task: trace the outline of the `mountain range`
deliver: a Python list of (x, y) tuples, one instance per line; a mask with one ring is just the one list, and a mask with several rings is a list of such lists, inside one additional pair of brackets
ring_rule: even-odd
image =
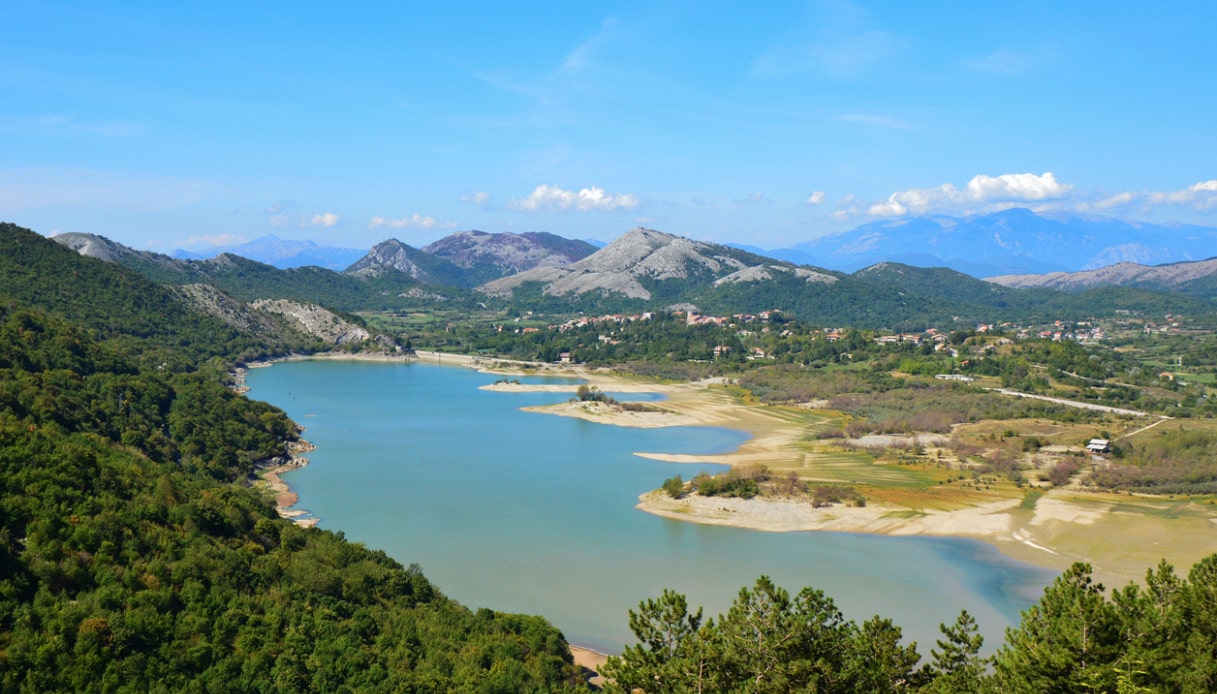
[(767, 252), (771, 256), (801, 264), (814, 264), (850, 272), (881, 262), (895, 262), (924, 267), (948, 267), (977, 277), (1090, 270), (1121, 262), (1156, 264), (1205, 259), (1214, 255), (1217, 244), (1217, 228), (1183, 225), (1162, 225), (1135, 223), (1110, 218), (1039, 214), (1021, 207), (994, 213), (964, 217), (934, 216), (875, 221), (842, 233), (825, 236), (792, 246)]
[(591, 255), (598, 248), (586, 242), (571, 240), (548, 233), (531, 232), (520, 234), (508, 232), (495, 234), (474, 230), (457, 232), (418, 250), (394, 238), (380, 243), (344, 271), (348, 274), (375, 278), (387, 272), (397, 272), (423, 283), (471, 288), (489, 281), (540, 268), (555, 268), (565, 266)]
[(1005, 275), (986, 278), (989, 282), (1012, 288), (1041, 287), (1063, 290), (1074, 290), (1102, 286), (1130, 286), (1205, 295), (1217, 279), (1217, 257), (1200, 261), (1172, 263), (1154, 266), (1123, 262), (1100, 268), (1069, 273), (1060, 272), (1037, 275)]
[(379, 244), (341, 273), (318, 267), (280, 269), (228, 253), (209, 260), (181, 260), (129, 248), (87, 233), (56, 236), (55, 240), (82, 253), (125, 265), (154, 280), (172, 285), (207, 284), (245, 302), (280, 299), (317, 304), (346, 312), (407, 310), (427, 306), (474, 310), (480, 307), (560, 313), (587, 312), (630, 312), (677, 307), (722, 315), (778, 308), (792, 316), (822, 324), (893, 327), (1007, 320), (1025, 321), (1110, 315), (1116, 310), (1162, 313), (1210, 314), (1217, 310), (1217, 277), (1199, 268), (1183, 272), (1181, 281), (1169, 286), (1145, 280), (1127, 282), (1130, 286), (1077, 285), (1078, 291), (1062, 291), (1024, 278), (1022, 288), (983, 281), (949, 268), (925, 268), (885, 261), (850, 273), (801, 265), (734, 248), (638, 227), (600, 249), (549, 234), (492, 234), (461, 231), (420, 250), (393, 238)]
[[(1164, 225), (1130, 222), (1111, 218), (1034, 212), (1022, 207), (993, 213), (963, 217), (929, 216), (877, 221), (786, 247), (768, 250), (754, 246), (726, 244), (740, 250), (801, 265), (812, 265), (850, 272), (882, 262), (893, 262), (922, 267), (948, 267), (975, 277), (1039, 274), (1092, 270), (1119, 263), (1154, 265), (1204, 259), (1214, 255), (1217, 248), (1217, 228), (1188, 225)], [(470, 287), (536, 267), (560, 267), (588, 256), (605, 243), (572, 240), (544, 232), (494, 234), (475, 230), (454, 233), (418, 250), (455, 263), (457, 271), (416, 256), (409, 262), (419, 267), (409, 273), (419, 277), (430, 276), (446, 283), (459, 276), (461, 285)], [(174, 259), (204, 260), (228, 253), (283, 269), (312, 265), (341, 272), (363, 258), (368, 251), (319, 245), (311, 241), (293, 241), (270, 235), (239, 245), (213, 247), (204, 252), (174, 251)]]
[(309, 240), (290, 240), (268, 235), (241, 244), (213, 246), (204, 251), (191, 251), (180, 249), (174, 250), (170, 257), (183, 260), (204, 260), (226, 254), (230, 254), (256, 260), (281, 269), (305, 266), (316, 266), (334, 270), (342, 270), (363, 256), (366, 251), (332, 246), (323, 246)]

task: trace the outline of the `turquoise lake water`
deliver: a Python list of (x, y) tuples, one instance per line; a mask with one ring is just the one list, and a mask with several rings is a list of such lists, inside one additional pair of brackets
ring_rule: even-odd
[(572, 418), (518, 411), (520, 407), (564, 401), (569, 394), (479, 391), (498, 377), (459, 367), (426, 364), (308, 361), (283, 363), (248, 372), (249, 396), (279, 406), (306, 429), (305, 437), (317, 446), (309, 466), (284, 476), (322, 526), (385, 552), (404, 564), (417, 563), (446, 594), (471, 607), (545, 615), (574, 643), (613, 653), (632, 641), (626, 611), (668, 587), (684, 593), (709, 616), (724, 612), (739, 591), (765, 573), (793, 594), (806, 585), (825, 590), (851, 619), (860, 622), (877, 613), (894, 620), (927, 658), (942, 622), (952, 623), (962, 607), (978, 618), (990, 651), (1000, 643), (1004, 629), (1039, 596), (1054, 573), (1006, 558), (985, 543), (953, 538), (899, 538), (843, 533), (770, 533), (673, 521), (635, 510), (638, 495), (678, 473), (687, 478), (712, 465), (678, 465), (635, 457), (634, 451), (702, 454), (731, 451), (748, 438), (735, 430), (695, 427), (642, 430), (596, 424)]

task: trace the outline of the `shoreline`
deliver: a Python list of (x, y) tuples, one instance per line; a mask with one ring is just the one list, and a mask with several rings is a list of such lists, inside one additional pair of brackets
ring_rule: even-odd
[[(824, 531), (897, 536), (959, 537), (985, 542), (1009, 558), (1053, 571), (1061, 571), (1082, 560), (1092, 565), (1095, 580), (1113, 588), (1144, 580), (1145, 572), (1165, 559), (1183, 573), (1197, 561), (1217, 551), (1217, 511), (1195, 502), (1086, 491), (1068, 487), (1048, 489), (1029, 508), (1019, 496), (967, 504), (947, 510), (911, 507), (868, 500), (866, 507), (835, 505), (814, 509), (805, 501), (777, 498), (752, 499), (688, 496), (676, 501), (657, 489), (640, 494), (637, 510), (680, 521), (772, 532)], [(634, 455), (670, 463), (745, 466), (809, 455), (799, 448), (806, 427), (781, 418), (776, 411), (737, 403), (724, 391), (714, 391), (703, 384), (642, 384), (628, 382), (609, 374), (589, 372), (576, 366), (565, 371), (607, 392), (656, 392), (668, 398), (653, 404), (664, 412), (629, 412), (599, 403), (574, 401), (521, 408), (526, 411), (577, 418), (603, 424), (640, 428), (675, 426), (717, 426), (745, 431), (753, 437), (731, 453), (710, 455), (664, 454), (639, 451)], [(574, 392), (576, 386), (493, 384), (483, 389), (518, 392)]]
[[(257, 479), (253, 484), (269, 490), (274, 499), (276, 511), (279, 517), (305, 528), (314, 527), (322, 520), (306, 510), (294, 508), (299, 501), (299, 495), (282, 479), (281, 474), (310, 465), (310, 460), (299, 454), (316, 450), (314, 445), (302, 438), (290, 443), (286, 452), (288, 461), (258, 469), (255, 474)], [(366, 361), (383, 362), (404, 362), (412, 359), (408, 354), (327, 352), (309, 355), (294, 354), (272, 359), (249, 362), (230, 371), (234, 392), (248, 395), (249, 389), (245, 382), (246, 375), (250, 369), (266, 368), (279, 363), (316, 360)], [(300, 433), (305, 430), (297, 423)]]
[(260, 471), (257, 475), (263, 486), (271, 491), (274, 496), (276, 511), (280, 517), (306, 528), (313, 527), (321, 520), (317, 517), (313, 516), (306, 510), (293, 508), (299, 501), (299, 495), (279, 476), (283, 473), (305, 467), (310, 463), (309, 459), (298, 455), (291, 454), (289, 461)]
[[(425, 362), (432, 359), (441, 364), (447, 358), (449, 364), (474, 368), (489, 373), (500, 373), (483, 365), (484, 359), (463, 354), (418, 351), (413, 354), (355, 353), (292, 354), (286, 357), (252, 362), (231, 371), (238, 391), (247, 393), (249, 388), (245, 386), (245, 375), (249, 369), (261, 369), (284, 362), (304, 362), (327, 359), (351, 362)], [(257, 472), (258, 480), (275, 495), (275, 509), (281, 518), (303, 527), (312, 527), (322, 520), (305, 510), (293, 508), (299, 501), (299, 495), (279, 476), (286, 472), (303, 468), (309, 465), (309, 459), (300, 454), (317, 449), (312, 443), (302, 440), (288, 452), (288, 461)], [(606, 683), (604, 676), (600, 675), (600, 669), (609, 658), (609, 654), (582, 645), (568, 644), (574, 664), (583, 668), (585, 680), (597, 689)], [(517, 367), (519, 376), (535, 364), (502, 359), (493, 359), (493, 364), (509, 364)], [(570, 385), (570, 391), (574, 392), (579, 385)]]
[(610, 655), (590, 648), (572, 644), (568, 644), (568, 648), (572, 655), (574, 663), (583, 669), (586, 682), (596, 688), (604, 686), (605, 679), (599, 672)]
[[(1084, 492), (1066, 487), (1048, 490), (1030, 507), (1019, 497), (1008, 497), (944, 509), (918, 508), (869, 500), (864, 507), (835, 505), (816, 509), (806, 502), (777, 498), (746, 500), (692, 495), (676, 501), (655, 490), (641, 494), (636, 509), (683, 522), (723, 525), (770, 532), (824, 531), (895, 536), (960, 537), (984, 542), (1009, 558), (1058, 572), (1080, 560), (1092, 564), (1095, 580), (1113, 588), (1144, 579), (1145, 572), (1164, 558), (1183, 573), (1197, 560), (1217, 552), (1217, 512), (1194, 502), (1173, 502), (1130, 495)], [(464, 367), (507, 376), (551, 375), (578, 379), (570, 384), (523, 384), (502, 382), (480, 386), (484, 391), (574, 393), (581, 382), (598, 387), (603, 392), (659, 393), (666, 399), (651, 404), (653, 411), (632, 412), (597, 402), (570, 401), (548, 405), (524, 407), (524, 411), (577, 418), (608, 425), (641, 428), (680, 426), (715, 426), (744, 431), (753, 436), (733, 452), (710, 455), (662, 454), (639, 451), (634, 455), (674, 463), (709, 463), (736, 466), (788, 461), (794, 456), (808, 457), (804, 444), (808, 423), (781, 416), (780, 409), (740, 404), (727, 390), (708, 387), (722, 381), (664, 384), (632, 382), (616, 374), (579, 365), (555, 365), (470, 355), (420, 351), (411, 354), (347, 354), (296, 355), (248, 366), (257, 369), (280, 361), (331, 360), (398, 362), (416, 361)], [(296, 523), (305, 512), (292, 510), (290, 503), (279, 512)], [(287, 494), (295, 495), (277, 475), (287, 469), (272, 472)]]

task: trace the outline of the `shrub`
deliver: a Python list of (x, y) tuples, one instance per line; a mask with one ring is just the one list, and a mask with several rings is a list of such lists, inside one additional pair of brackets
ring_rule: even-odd
[(686, 494), (685, 485), (680, 475), (677, 475), (664, 481), (662, 487), (663, 491), (667, 493), (669, 497), (676, 499), (683, 498)]
[(1054, 486), (1063, 486), (1067, 484), (1072, 476), (1080, 467), (1076, 461), (1072, 460), (1066, 460), (1058, 463), (1048, 472), (1048, 481)]

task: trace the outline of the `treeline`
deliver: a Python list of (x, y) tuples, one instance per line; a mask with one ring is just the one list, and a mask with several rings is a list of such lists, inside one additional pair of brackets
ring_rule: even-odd
[[(249, 486), (257, 462), (280, 454), (297, 431), (282, 411), (236, 394), (223, 386), (217, 369), (199, 369), (195, 359), (234, 359), (226, 350), (241, 343), (263, 353), (275, 349), (253, 336), (223, 332), (211, 321), (172, 303), (126, 271), (66, 253), (58, 271), (71, 291), (47, 299), (54, 312), (36, 310), (37, 295), (5, 284), (26, 277), (25, 259), (38, 265), (55, 256), (57, 244), (31, 235), (15, 239), (29, 246), (19, 254), (0, 256), (0, 552), (0, 691), (499, 691), (547, 691), (582, 686), (561, 633), (541, 618), (470, 610), (446, 598), (421, 572), (325, 530), (303, 529), (278, 518), (269, 500)], [(122, 287), (151, 293), (111, 309), (106, 302)], [(160, 307), (169, 315), (164, 326), (144, 316)], [(88, 298), (88, 310), (71, 303), (74, 293)], [(14, 241), (5, 228), (0, 237), (10, 248)], [(103, 267), (94, 283), (89, 273)]]
[(669, 590), (629, 612), (630, 627), (638, 641), (604, 667), (613, 691), (678, 692), (964, 692), (1212, 692), (1217, 686), (1217, 554), (1197, 563), (1184, 580), (1165, 562), (1147, 573), (1145, 587), (1132, 583), (1107, 595), (1102, 585), (1092, 582), (1090, 565), (1078, 563), (1062, 574), (1007, 632), (1003, 645), (991, 657), (982, 657), (983, 639), (973, 618), (964, 610), (954, 624), (941, 626), (942, 635), (924, 660), (916, 644), (904, 644), (900, 627), (878, 615), (860, 624), (847, 620), (830, 597), (810, 587), (793, 596), (762, 576), (753, 588), (744, 588), (726, 613), (707, 620), (700, 609), (691, 613), (684, 596)]

